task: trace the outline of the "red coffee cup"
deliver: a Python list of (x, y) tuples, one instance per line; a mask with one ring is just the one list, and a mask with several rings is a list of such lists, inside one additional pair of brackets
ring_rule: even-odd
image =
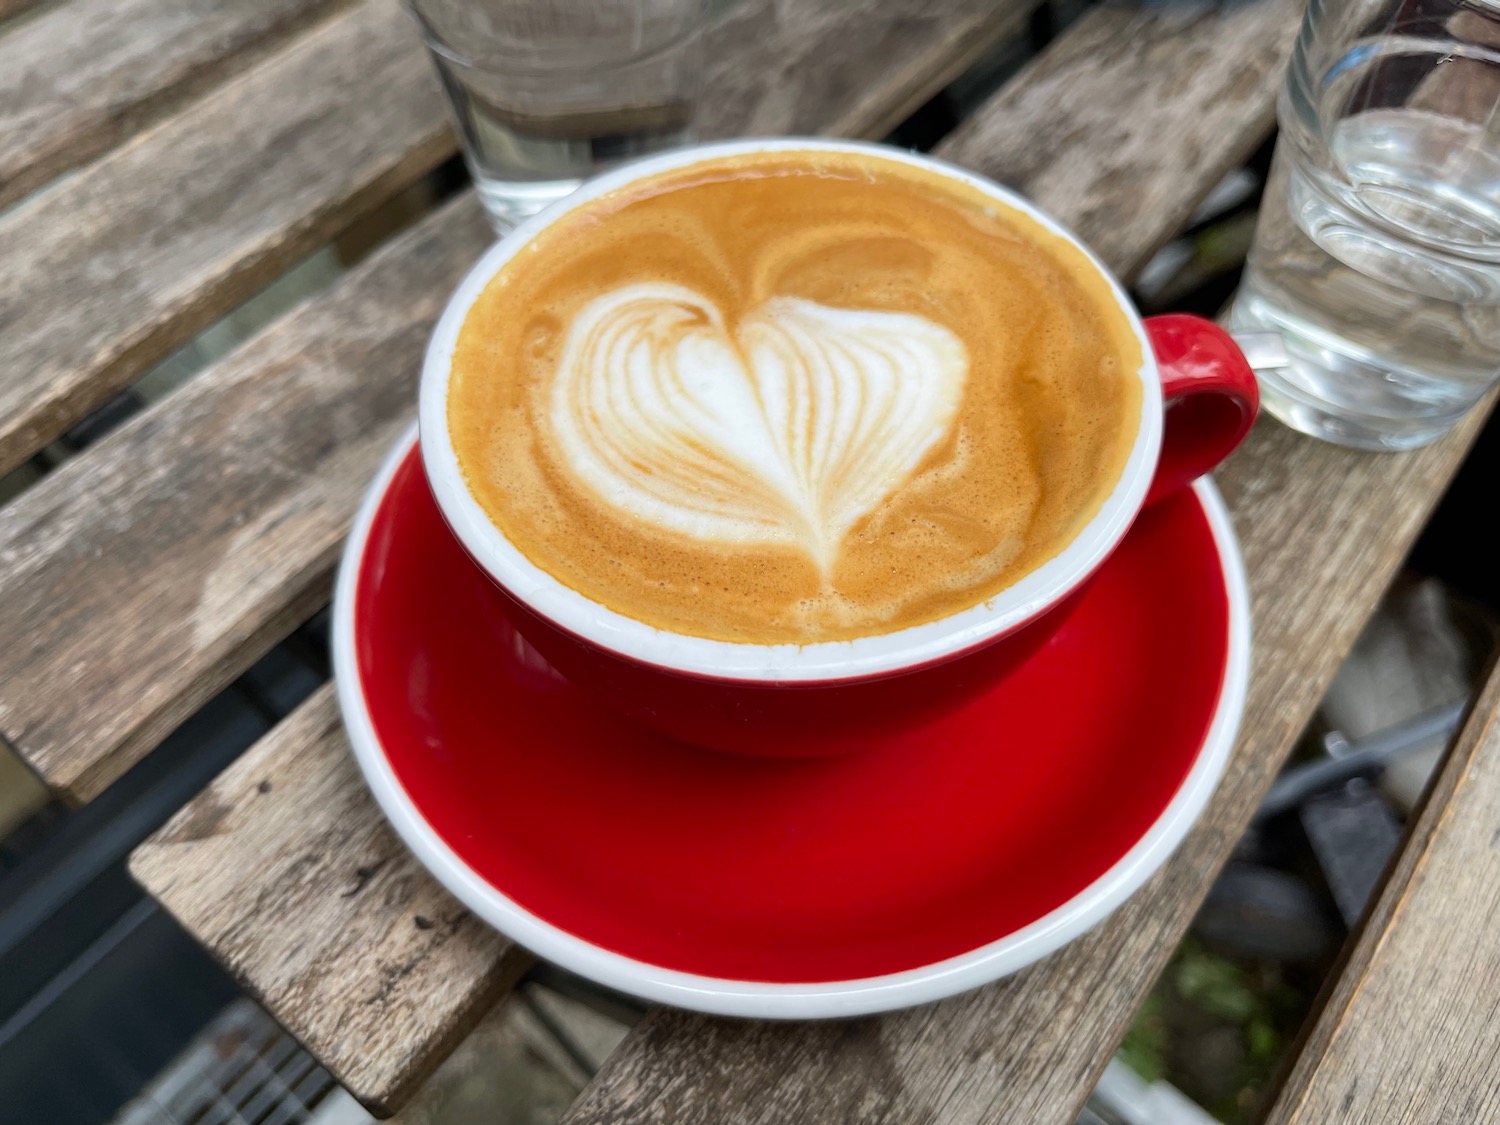
[[(1086, 582), (1117, 546), (1143, 508), (1212, 469), (1244, 438), (1255, 418), (1259, 398), (1253, 372), (1232, 339), (1213, 322), (1182, 314), (1141, 320), (1123, 290), (1078, 240), (1027, 201), (980, 176), (926, 157), (880, 146), (850, 142), (787, 139), (728, 142), (675, 151), (609, 172), (508, 234), (479, 261), (452, 297), (434, 332), (422, 371), (419, 426), (424, 467), (440, 510), (461, 545), (510, 603), (517, 628), (552, 665), (601, 703), (654, 730), (710, 749), (784, 757), (838, 754), (860, 748), (873, 732), (926, 721), (995, 682), (1049, 638)], [(665, 631), (621, 614), (571, 589), (531, 562), (486, 515), (465, 484), (448, 431), (448, 389), (452, 357), (464, 318), (490, 279), (543, 229), (581, 204), (640, 179), (709, 159), (766, 151), (867, 153), (873, 159), (906, 163), (956, 179), (1029, 216), (1043, 227), (1074, 244), (1097, 268), (1141, 342), (1141, 413), (1136, 438), (1119, 480), (1096, 514), (1058, 554), (992, 598), (936, 621), (852, 640), (800, 645), (735, 643)]]

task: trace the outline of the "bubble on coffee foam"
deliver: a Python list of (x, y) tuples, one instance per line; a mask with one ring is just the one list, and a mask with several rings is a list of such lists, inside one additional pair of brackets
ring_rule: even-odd
[(915, 314), (832, 308), (799, 298), (775, 297), (746, 314), (732, 331), (721, 311), (695, 291), (673, 284), (645, 283), (624, 286), (589, 303), (569, 326), (551, 397), (550, 421), (566, 463), (597, 494), (631, 516), (699, 540), (723, 543), (793, 543), (808, 551), (827, 575), (847, 532), (903, 483), (952, 426), (968, 374), (968, 353), (955, 334)]

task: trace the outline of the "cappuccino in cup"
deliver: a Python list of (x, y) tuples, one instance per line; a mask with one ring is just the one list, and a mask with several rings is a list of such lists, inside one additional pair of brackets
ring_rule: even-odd
[(490, 277), (466, 313), (453, 350), (446, 399), (447, 433), (468, 493), (509, 543), (552, 578), (611, 611), (677, 635), (761, 645), (802, 645), (881, 635), (945, 618), (991, 599), (1066, 549), (1114, 490), (1136, 444), (1142, 415), (1142, 342), (1107, 278), (1079, 248), (991, 194), (929, 168), (865, 151), (774, 149), (722, 155), (639, 178), (573, 207), (538, 231)]

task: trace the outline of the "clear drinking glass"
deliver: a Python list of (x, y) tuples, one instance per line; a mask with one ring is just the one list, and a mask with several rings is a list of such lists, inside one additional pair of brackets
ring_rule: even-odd
[(1449, 428), (1500, 378), (1500, 6), (1444, 0), (1311, 0), (1279, 104), (1280, 136), (1246, 274), (1231, 315), (1236, 330), (1278, 330), (1284, 337), (1290, 366), (1261, 374), (1263, 406), (1292, 427), (1338, 443), (1373, 449), (1407, 449), (1430, 442)]
[(577, 187), (581, 181), (615, 161), (685, 144), (693, 139), (693, 113), (699, 75), (698, 47), (705, 16), (705, 0), (406, 0), (423, 33), (455, 115), (467, 163), (493, 225), (502, 233)]

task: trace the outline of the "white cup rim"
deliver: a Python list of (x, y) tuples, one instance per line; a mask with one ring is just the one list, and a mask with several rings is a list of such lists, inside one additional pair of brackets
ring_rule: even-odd
[[(973, 173), (931, 157), (872, 143), (811, 138), (772, 138), (720, 142), (666, 152), (609, 171), (511, 231), (485, 253), (460, 283), (435, 327), (424, 359), (419, 398), (420, 445), (424, 468), (441, 513), (468, 554), (515, 598), (564, 631), (633, 661), (686, 674), (722, 680), (799, 683), (836, 682), (902, 672), (941, 662), (1013, 631), (1059, 603), (1097, 569), (1122, 540), (1143, 504), (1157, 464), (1163, 429), (1162, 396), (1155, 356), (1137, 310), (1110, 271), (1076, 236), (1020, 196)], [(909, 165), (951, 177), (1021, 212), (1081, 252), (1106, 283), (1140, 343), (1141, 414), (1135, 443), (1115, 487), (1092, 519), (1061, 552), (988, 600), (935, 621), (883, 634), (801, 645), (732, 642), (668, 632), (617, 612), (575, 591), (535, 564), (503, 535), (468, 491), (447, 426), (447, 401), (452, 357), (464, 319), (490, 279), (537, 234), (574, 208), (646, 176), (729, 156), (781, 151), (851, 153)]]

